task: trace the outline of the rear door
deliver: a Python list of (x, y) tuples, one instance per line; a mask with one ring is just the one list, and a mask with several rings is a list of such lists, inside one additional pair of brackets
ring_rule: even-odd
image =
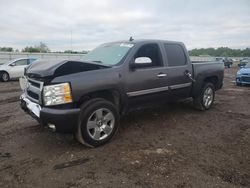
[(168, 42), (170, 43), (165, 42), (167, 43), (163, 43), (163, 48), (165, 52), (164, 55), (164, 60), (168, 67), (166, 71), (167, 72), (167, 76), (170, 92), (172, 97), (177, 98), (184, 98), (189, 97), (191, 91), (192, 83), (191, 79), (187, 76), (187, 73), (191, 74), (192, 77), (192, 66), (189, 59), (187, 55), (187, 52), (184, 46), (180, 43), (174, 43)]

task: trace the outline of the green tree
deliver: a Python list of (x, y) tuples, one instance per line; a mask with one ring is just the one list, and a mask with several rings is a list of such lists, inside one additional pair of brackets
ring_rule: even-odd
[(45, 53), (51, 52), (50, 51), (50, 50), (46, 44), (42, 42), (41, 41), (38, 47), (40, 50), (40, 52)]
[(13, 52), (13, 48), (11, 47), (0, 47), (0, 51), (7, 52)]
[(240, 49), (231, 49), (227, 47), (220, 47), (216, 49), (214, 48), (208, 48), (194, 49), (189, 51), (189, 54), (192, 56), (201, 56), (206, 55), (218, 57), (250, 57), (250, 49), (248, 48), (242, 50)]
[(23, 49), (22, 52), (26, 52), (35, 53), (35, 52), (46, 53), (50, 52), (50, 50), (46, 44), (42, 42), (41, 41), (39, 45), (32, 46), (28, 46)]
[(29, 46), (25, 47), (22, 51), (23, 52), (28, 52), (33, 53), (40, 52), (40, 49), (36, 47)]

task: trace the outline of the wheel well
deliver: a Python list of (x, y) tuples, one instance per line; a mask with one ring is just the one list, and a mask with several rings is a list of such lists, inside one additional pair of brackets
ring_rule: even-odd
[(81, 106), (82, 104), (90, 99), (95, 98), (102, 98), (111, 102), (117, 106), (119, 107), (120, 105), (120, 96), (118, 91), (116, 90), (100, 90), (102, 91), (98, 91), (87, 94), (81, 97), (81, 98), (78, 103), (78, 106)]
[(6, 71), (2, 70), (1, 69), (0, 74), (3, 73), (7, 73), (8, 75), (10, 74)]
[(216, 76), (213, 76), (205, 78), (204, 82), (207, 83), (209, 82), (213, 84), (215, 88), (217, 87), (218, 79)]

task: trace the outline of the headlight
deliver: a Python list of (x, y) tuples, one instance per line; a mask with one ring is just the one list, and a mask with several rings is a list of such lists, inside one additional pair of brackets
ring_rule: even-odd
[(44, 105), (46, 106), (62, 104), (73, 102), (72, 101), (71, 91), (69, 83), (63, 83), (61, 84), (60, 84), (44, 86), (43, 91), (43, 97)]
[(238, 71), (236, 77), (240, 77), (241, 75), (240, 71), (239, 73)]

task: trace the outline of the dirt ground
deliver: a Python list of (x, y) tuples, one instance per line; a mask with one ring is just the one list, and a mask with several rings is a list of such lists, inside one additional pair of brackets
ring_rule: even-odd
[(236, 87), (233, 82), (236, 72), (235, 68), (225, 69), (224, 88), (216, 93), (216, 100), (213, 108), (205, 112), (200, 112), (193, 109), (189, 102), (173, 104), (167, 104), (157, 108), (134, 112), (122, 118), (120, 130), (114, 139), (107, 145), (93, 149), (86, 148), (77, 143), (71, 135), (65, 135), (51, 132), (38, 126), (37, 122), (24, 113), (19, 106), (18, 98), (21, 92), (19, 88), (18, 82), (0, 83), (0, 187), (47, 187), (172, 187), (182, 188), (187, 187), (250, 187), (250, 87)]

